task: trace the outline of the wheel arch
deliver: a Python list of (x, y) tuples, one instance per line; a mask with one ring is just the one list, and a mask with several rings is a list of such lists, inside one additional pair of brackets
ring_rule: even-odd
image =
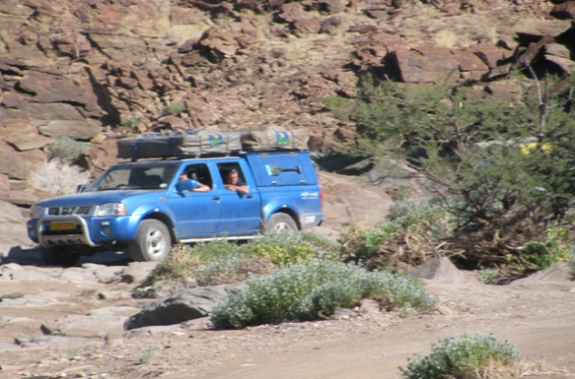
[(149, 214), (148, 214), (140, 220), (140, 222), (144, 220), (157, 220), (165, 224), (167, 227), (169, 231), (172, 242), (172, 245), (175, 245), (178, 241), (174, 225), (170, 217), (163, 213), (159, 212), (153, 212)]
[(285, 207), (287, 208), (280, 208), (278, 209), (274, 212), (269, 214), (267, 218), (266, 223), (268, 222), (272, 215), (276, 214), (281, 213), (285, 214), (291, 217), (297, 225), (298, 231), (302, 231), (302, 227), (299, 216), (295, 210)]

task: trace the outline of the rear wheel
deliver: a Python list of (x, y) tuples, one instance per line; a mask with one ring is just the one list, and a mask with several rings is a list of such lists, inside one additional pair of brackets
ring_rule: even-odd
[(276, 213), (271, 216), (266, 226), (266, 231), (271, 232), (275, 231), (288, 232), (297, 232), (298, 228), (296, 223), (294, 219), (288, 215), (284, 213)]
[(169, 255), (171, 247), (171, 237), (168, 229), (166, 225), (160, 221), (156, 220), (143, 220), (140, 224), (134, 240), (129, 245), (129, 250), (131, 257), (134, 261), (158, 261), (163, 259)]
[(49, 248), (45, 247), (41, 247), (41, 251), (42, 257), (45, 262), (50, 265), (60, 265), (65, 267), (69, 267), (74, 265), (79, 261), (80, 255), (74, 251), (74, 249), (68, 246), (57, 246)]

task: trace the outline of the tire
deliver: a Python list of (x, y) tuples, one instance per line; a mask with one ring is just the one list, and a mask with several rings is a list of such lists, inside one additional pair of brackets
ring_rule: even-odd
[(158, 261), (162, 260), (169, 255), (171, 247), (171, 237), (168, 229), (166, 225), (160, 221), (156, 220), (143, 220), (139, 226), (134, 240), (129, 245), (129, 250), (132, 260), (137, 261)]
[(270, 218), (266, 226), (266, 232), (272, 232), (276, 231), (281, 232), (298, 232), (298, 227), (294, 219), (290, 216), (284, 213), (274, 213)]
[(51, 248), (41, 247), (41, 254), (44, 261), (49, 265), (60, 265), (64, 267), (70, 267), (74, 265), (79, 261), (80, 255), (74, 252), (74, 250), (68, 246), (56, 246)]

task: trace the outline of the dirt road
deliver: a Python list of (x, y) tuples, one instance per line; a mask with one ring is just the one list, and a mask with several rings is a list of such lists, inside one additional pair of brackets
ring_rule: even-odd
[[(430, 345), (442, 338), (464, 334), (490, 333), (517, 346), (525, 362), (543, 364), (532, 377), (563, 378), (575, 372), (575, 282), (549, 277), (509, 286), (491, 286), (480, 284), (452, 284), (428, 282), (428, 289), (442, 301), (438, 311), (405, 319), (394, 313), (369, 312), (361, 316), (343, 314), (340, 319), (309, 323), (296, 323), (260, 326), (237, 331), (211, 331), (206, 328), (208, 320), (204, 319), (168, 327), (152, 327), (130, 335), (124, 334), (119, 324), (113, 327), (106, 324), (87, 325), (75, 335), (55, 332), (44, 336), (41, 326), (111, 309), (118, 315), (128, 316), (152, 300), (133, 299), (129, 295), (132, 285), (103, 276), (102, 272), (121, 272), (126, 263), (109, 263), (66, 269), (22, 264), (16, 281), (0, 275), (0, 295), (19, 294), (17, 299), (4, 298), (0, 305), (0, 379), (66, 377), (111, 378), (253, 379), (398, 378), (399, 368), (407, 366), (407, 358), (416, 353), (424, 355), (430, 353)], [(102, 329), (102, 337), (80, 337), (91, 329)], [(31, 272), (45, 275), (43, 280), (25, 280)], [(95, 269), (100, 270), (100, 275), (88, 274)], [(503, 377), (519, 377), (520, 372)], [(16, 338), (21, 345), (14, 344)]]

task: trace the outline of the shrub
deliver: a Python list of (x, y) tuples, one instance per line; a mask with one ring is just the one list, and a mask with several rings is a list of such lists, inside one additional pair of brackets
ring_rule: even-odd
[(193, 270), (201, 264), (201, 259), (198, 254), (193, 254), (190, 247), (185, 245), (176, 245), (171, 250), (170, 254), (153, 269), (148, 276), (137, 288), (141, 288), (153, 285), (155, 283), (162, 280), (184, 280), (193, 277)]
[(305, 321), (328, 317), (340, 308), (357, 306), (362, 298), (377, 299), (386, 309), (401, 308), (428, 310), (435, 307), (436, 299), (430, 296), (424, 289), (421, 282), (414, 278), (379, 272), (369, 272), (357, 265), (347, 265), (340, 262), (316, 260), (312, 260), (281, 268), (268, 276), (250, 278), (247, 282), (247, 287), (231, 294), (214, 308), (211, 317), (215, 329), (239, 328), (266, 323), (278, 323), (290, 320)]
[(250, 242), (248, 248), (254, 256), (266, 258), (278, 265), (283, 266), (315, 258), (320, 258), (335, 259), (335, 255), (331, 252), (335, 249), (328, 240), (312, 233), (287, 233), (274, 231), (266, 234), (260, 238)]
[(519, 359), (517, 349), (507, 341), (502, 343), (497, 341), (494, 336), (477, 334), (473, 336), (464, 336), (447, 338), (440, 340), (439, 344), (432, 344), (431, 354), (424, 357), (416, 356), (416, 359), (410, 360), (406, 369), (400, 368), (402, 378), (409, 379), (430, 379), (461, 378), (472, 379), (485, 377), (486, 370), (494, 364), (503, 366), (511, 364)]
[(122, 126), (125, 126), (131, 129), (136, 129), (137, 127), (141, 122), (142, 121), (138, 118), (134, 117), (129, 117), (129, 118), (122, 120), (121, 123)]
[(277, 269), (277, 266), (266, 258), (250, 258), (239, 255), (237, 256), (218, 259), (200, 266), (193, 271), (198, 285), (202, 286), (226, 284), (239, 282), (244, 280), (251, 276), (268, 274)]
[(212, 285), (237, 282), (244, 279), (251, 274), (257, 275), (270, 272), (273, 265), (253, 258), (251, 252), (243, 246), (224, 240), (219, 240), (192, 245), (178, 245), (172, 248), (170, 255), (160, 262), (150, 274), (136, 289), (143, 288), (163, 280), (177, 280), (184, 281), (195, 277), (198, 285)]
[(390, 270), (415, 266), (425, 262), (430, 254), (441, 253), (441, 240), (450, 234), (450, 216), (437, 200), (433, 198), (419, 199), (395, 202), (392, 206), (386, 221), (374, 230), (368, 230), (357, 228), (350, 228), (343, 231), (340, 238), (341, 246), (340, 252), (342, 261), (361, 263), (371, 269), (382, 268)]
[(33, 188), (51, 193), (55, 195), (65, 195), (75, 193), (79, 184), (84, 184), (88, 183), (91, 177), (90, 172), (84, 170), (78, 166), (66, 164), (57, 159), (42, 164), (39, 168), (31, 173), (31, 183)]
[[(406, 160), (432, 191), (442, 195), (444, 206), (454, 217), (454, 234), (440, 242), (469, 267), (487, 266), (492, 268), (507, 264), (508, 255), (523, 261), (522, 252), (517, 248), (531, 242), (546, 244), (548, 225), (563, 228), (569, 224), (567, 216), (575, 206), (575, 171), (570, 169), (575, 163), (575, 156), (572, 144), (575, 134), (573, 126), (573, 100), (568, 94), (575, 83), (573, 77), (558, 83), (562, 78), (550, 77), (545, 88), (531, 79), (526, 79), (515, 71), (509, 78), (509, 84), (520, 90), (518, 96), (504, 101), (496, 101), (483, 97), (466, 83), (449, 83), (449, 80), (428, 86), (401, 87), (390, 81), (381, 81), (367, 77), (362, 80), (357, 99), (329, 99), (326, 103), (339, 119), (357, 122), (370, 144), (387, 144), (391, 149), (381, 150)], [(548, 92), (553, 95), (542, 96)]]
[(162, 110), (162, 115), (176, 115), (182, 112), (186, 109), (186, 106), (184, 102), (175, 102), (165, 106)]
[(62, 136), (60, 137), (55, 137), (54, 140), (48, 147), (50, 151), (52, 160), (55, 159), (62, 161), (60, 162), (69, 163), (74, 162), (78, 157), (81, 154), (89, 148), (91, 144), (78, 141), (66, 136)]

